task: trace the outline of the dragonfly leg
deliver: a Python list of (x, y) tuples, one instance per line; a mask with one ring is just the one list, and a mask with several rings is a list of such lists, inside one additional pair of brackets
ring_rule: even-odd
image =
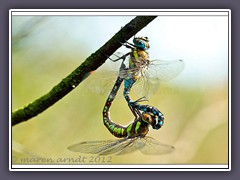
[(141, 98), (140, 98), (137, 100), (133, 102), (128, 103), (128, 105), (130, 109), (136, 118), (139, 117), (143, 116), (142, 115), (142, 114), (139, 109), (139, 107), (142, 105), (138, 104), (138, 102), (147, 101), (149, 101), (145, 98), (147, 97), (143, 97)]
[(143, 102), (144, 101), (148, 101), (148, 99), (144, 96), (140, 98), (133, 102), (134, 103)]
[(132, 49), (137, 47), (133, 44), (126, 41), (124, 45), (124, 46), (128, 48), (132, 48)]
[(140, 113), (139, 109), (135, 108), (132, 108), (134, 107), (128, 104), (129, 107), (131, 111), (135, 117), (136, 120), (137, 118), (141, 117), (141, 111)]
[(136, 48), (136, 45), (133, 44), (128, 42), (128, 41), (124, 39), (123, 41), (124, 42), (118, 41), (121, 45), (126, 47), (127, 48), (133, 49)]
[(110, 58), (110, 56), (107, 57), (113, 62), (116, 62), (120, 60), (121, 60), (125, 61), (126, 57), (131, 53), (128, 53), (120, 57), (114, 54), (113, 55), (119, 58), (115, 59)]

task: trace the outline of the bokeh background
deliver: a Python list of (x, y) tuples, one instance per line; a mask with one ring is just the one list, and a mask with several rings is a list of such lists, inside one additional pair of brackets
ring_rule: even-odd
[[(173, 80), (160, 84), (159, 90), (149, 98), (149, 104), (161, 110), (165, 116), (165, 124), (159, 131), (151, 130), (148, 135), (161, 142), (172, 145), (176, 148), (173, 153), (164, 155), (150, 156), (144, 155), (139, 152), (122, 156), (111, 156), (111, 164), (228, 164), (228, 158), (228, 62), (228, 16), (159, 16), (135, 36), (148, 36), (151, 48), (149, 50), (150, 58), (167, 60), (184, 59), (185, 67), (182, 73)], [(116, 33), (123, 26), (135, 16), (12, 16), (12, 107), (13, 111), (33, 101), (46, 93), (83, 62), (90, 54), (94, 52)], [(114, 139), (102, 123), (102, 111), (107, 95), (98, 94), (87, 85), (104, 69), (118, 70), (118, 65), (108, 67), (107, 63), (66, 96), (47, 110), (30, 120), (12, 127), (12, 159), (14, 164), (75, 164), (74, 159), (94, 156), (69, 151), (67, 147), (73, 144), (84, 141)], [(124, 99), (120, 97), (114, 101), (111, 111), (111, 119), (119, 124), (126, 125), (134, 119), (130, 112)], [(118, 51), (125, 53), (128, 49), (121, 47)]]

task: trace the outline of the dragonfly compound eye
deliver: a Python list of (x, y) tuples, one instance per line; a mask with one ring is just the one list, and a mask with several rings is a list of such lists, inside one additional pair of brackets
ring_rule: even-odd
[(146, 37), (135, 37), (133, 40), (134, 45), (138, 48), (144, 50), (146, 50), (150, 48), (150, 46), (148, 42), (149, 42), (148, 38)]
[(160, 116), (156, 116), (157, 120), (157, 123), (152, 126), (154, 130), (155, 129), (158, 130), (159, 129), (163, 126), (164, 122), (164, 116), (162, 115)]

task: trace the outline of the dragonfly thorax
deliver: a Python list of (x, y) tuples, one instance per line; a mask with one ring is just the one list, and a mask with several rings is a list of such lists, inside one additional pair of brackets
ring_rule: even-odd
[(146, 71), (150, 63), (149, 56), (147, 51), (135, 48), (134, 50), (133, 48), (131, 55), (130, 54), (129, 65), (129, 73), (127, 73), (132, 75), (133, 76), (131, 77), (135, 79), (136, 82), (140, 77), (141, 79), (142, 74)]
[(133, 68), (133, 66), (137, 67), (146, 66), (146, 64), (148, 64), (149, 59), (149, 55), (147, 51), (135, 48), (135, 49), (132, 50), (130, 62), (129, 61), (130, 65), (129, 63), (130, 68)]
[(140, 137), (145, 137), (147, 134), (149, 130), (149, 124), (143, 121), (142, 120), (141, 118), (137, 118), (133, 123), (129, 124), (127, 128), (126, 129), (127, 133), (127, 137), (129, 138)]
[(158, 116), (153, 114), (154, 113), (144, 112), (142, 114), (142, 120), (147, 123), (153, 127), (155, 126), (158, 121)]

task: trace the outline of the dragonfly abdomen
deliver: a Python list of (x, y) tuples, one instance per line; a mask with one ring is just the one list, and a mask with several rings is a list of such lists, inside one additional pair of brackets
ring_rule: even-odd
[(116, 137), (121, 138), (125, 137), (129, 138), (138, 137), (143, 137), (148, 133), (149, 129), (149, 123), (143, 122), (140, 118), (139, 120), (132, 123), (127, 126), (127, 127), (119, 125), (113, 122), (109, 119), (108, 118), (104, 118), (104, 124), (110, 132), (112, 134)]
[(116, 137), (120, 138), (127, 137), (127, 134), (126, 127), (119, 125), (113, 122), (112, 122), (110, 118), (107, 118), (110, 116), (105, 117), (103, 118), (104, 124), (110, 132), (112, 134)]
[(103, 120), (104, 124), (110, 132), (110, 133), (119, 138), (126, 137), (127, 137), (126, 128), (126, 127), (119, 125), (113, 122), (110, 118), (110, 113), (109, 111), (112, 103), (123, 80), (122, 78), (118, 77), (111, 92), (110, 93), (104, 107), (103, 112)]

